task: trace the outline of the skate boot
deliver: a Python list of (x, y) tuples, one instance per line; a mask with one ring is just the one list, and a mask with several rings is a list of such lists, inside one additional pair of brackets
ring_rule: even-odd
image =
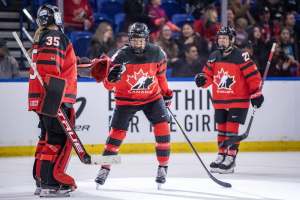
[(41, 191), (41, 187), (40, 182), (36, 180), (36, 189), (34, 193), (34, 195), (40, 195)]
[(225, 159), (225, 154), (218, 154), (218, 156), (216, 160), (210, 164), (210, 169), (211, 167), (210, 171), (213, 173), (218, 173), (219, 171), (219, 166)]
[(42, 185), (40, 194), (38, 195), (41, 197), (48, 197), (46, 198), (53, 197), (70, 197), (69, 191), (70, 192), (72, 191), (72, 188), (69, 186), (62, 185), (58, 186), (44, 185)]
[(166, 178), (168, 166), (161, 166), (159, 165), (156, 179), (155, 180), (157, 184), (158, 182), (158, 190), (160, 190), (162, 183), (163, 185), (166, 181)]
[(226, 157), (224, 161), (220, 164), (219, 169), (219, 173), (222, 174), (226, 174), (233, 173), (234, 171), (234, 167), (236, 166), (235, 161), (236, 156), (232, 156), (226, 155)]
[(98, 185), (103, 185), (105, 182), (110, 171), (110, 169), (106, 168), (104, 168), (102, 167), (99, 172), (95, 180), (96, 184), (97, 182), (96, 189), (100, 186)]

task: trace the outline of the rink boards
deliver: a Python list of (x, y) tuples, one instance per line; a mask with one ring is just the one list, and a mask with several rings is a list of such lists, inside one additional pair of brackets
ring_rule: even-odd
[[(291, 80), (287, 81), (279, 80), (267, 80), (263, 89), (265, 101), (261, 108), (256, 111), (254, 119), (249, 136), (246, 141), (241, 143), (240, 151), (300, 151), (300, 105), (299, 107), (300, 97), (299, 91), (300, 85), (300, 80)], [(34, 154), (39, 134), (38, 123), (38, 119), (35, 113), (27, 111), (28, 107), (27, 102), (28, 80), (22, 80), (17, 82), (11, 81), (4, 81), (0, 82), (0, 89), (1, 93), (0, 104), (0, 156), (28, 156)], [(216, 125), (214, 121), (214, 110), (211, 101), (211, 88), (205, 89), (200, 89), (195, 86), (193, 79), (183, 79), (180, 81), (169, 80), (169, 86), (174, 92), (174, 96), (172, 104), (170, 108), (188, 137), (198, 152), (217, 152), (217, 147), (216, 143), (217, 137)], [(76, 131), (89, 154), (101, 154), (107, 137), (109, 132), (109, 122), (114, 106), (113, 93), (105, 89), (102, 83), (97, 83), (88, 79), (81, 79), (78, 83), (78, 89), (77, 102), (75, 105), (77, 115), (76, 126)], [(142, 112), (138, 112), (129, 127), (126, 138), (123, 143), (120, 149), (119, 153), (154, 153), (155, 142), (151, 126)], [(181, 132), (177, 128), (173, 120), (170, 124), (171, 136), (171, 152), (192, 152)], [(245, 125), (241, 126), (239, 132), (242, 133), (246, 130), (252, 110), (252, 105), (249, 110), (247, 119)]]

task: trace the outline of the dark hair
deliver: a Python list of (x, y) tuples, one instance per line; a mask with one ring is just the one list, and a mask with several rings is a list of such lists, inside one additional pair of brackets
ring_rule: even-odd
[(194, 47), (196, 47), (197, 50), (197, 48), (196, 45), (192, 44), (185, 44), (183, 50), (185, 52), (189, 53), (191, 48)]
[(124, 32), (121, 32), (117, 33), (114, 37), (115, 44), (116, 43), (120, 42), (118, 43), (122, 42), (122, 37), (128, 37), (128, 34)]

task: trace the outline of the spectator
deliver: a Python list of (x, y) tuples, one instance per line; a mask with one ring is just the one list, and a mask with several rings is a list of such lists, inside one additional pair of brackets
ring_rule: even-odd
[(94, 21), (93, 12), (92, 8), (90, 4), (87, 0), (64, 0), (64, 31), (65, 33), (69, 33), (76, 30), (78, 31), (81, 30), (89, 30), (93, 32), (94, 28)]
[(284, 53), (284, 55), (288, 57), (291, 62), (291, 66), (289, 67), (291, 71), (291, 72), (293, 75), (295, 71), (297, 66), (299, 65), (299, 63), (294, 57), (294, 51), (295, 53), (294, 45), (292, 45), (290, 38), (290, 34), (288, 29), (286, 27), (282, 27), (279, 34), (278, 40), (278, 44)]
[(291, 61), (288, 57), (284, 55), (284, 53), (281, 48), (279, 44), (276, 44), (275, 51), (274, 49), (273, 57), (271, 61), (270, 66), (267, 77), (291, 77), (292, 75), (290, 69), (289, 71), (290, 64), (291, 66)]
[(271, 40), (273, 39), (277, 39), (279, 31), (279, 28), (277, 24), (270, 20), (270, 12), (268, 7), (263, 7), (259, 8), (259, 16), (260, 20), (256, 24), (260, 27), (260, 31), (262, 36), (262, 40), (266, 43)]
[(286, 27), (289, 30), (290, 34), (291, 43), (293, 44), (293, 48), (295, 60), (298, 60), (299, 62), (299, 55), (300, 39), (300, 29), (296, 26), (295, 25), (295, 19), (294, 14), (288, 12), (284, 14), (282, 20), (281, 25)]
[(4, 41), (1, 37), (0, 39), (0, 79), (16, 78), (20, 78), (19, 69), (18, 63), (15, 58), (7, 54), (7, 50), (6, 41)]
[(107, 51), (107, 56), (110, 57), (112, 57), (118, 50), (122, 48), (127, 44), (128, 44), (128, 34), (124, 32), (119, 32), (121, 33), (118, 33), (114, 36), (115, 48), (114, 48), (108, 52)]
[(160, 28), (162, 25), (166, 24), (170, 26), (172, 30), (172, 32), (180, 32), (181, 30), (182, 29), (173, 24), (172, 23), (168, 18), (165, 12), (165, 10), (159, 7), (161, 4), (161, 0), (149, 0), (150, 6), (148, 7), (149, 11), (150, 12), (155, 14), (155, 16), (154, 18), (150, 18), (149, 29), (150, 27), (150, 39), (151, 41), (158, 37)]
[(259, 27), (256, 25), (254, 25), (250, 31), (248, 35), (248, 40), (253, 44), (252, 49), (253, 47), (253, 55), (258, 58), (258, 64), (260, 67), (260, 72), (263, 77), (263, 75), (268, 59), (268, 58), (270, 51), (267, 51), (271, 49), (271, 47), (269, 47), (267, 48), (265, 44), (262, 40), (261, 37), (261, 33)]
[(180, 57), (173, 65), (172, 77), (195, 77), (196, 74), (202, 71), (204, 64), (205, 64), (206, 58), (199, 58), (197, 47), (193, 44), (186, 44), (183, 49), (184, 51), (183, 56)]
[(144, 23), (149, 26), (149, 19), (155, 17), (154, 13), (152, 12), (148, 12), (144, 0), (126, 0), (124, 3), (124, 9), (125, 17), (122, 28), (123, 28), (123, 32), (130, 32), (127, 30), (130, 30), (129, 26), (136, 22), (139, 22)]
[(208, 46), (205, 40), (199, 35), (195, 32), (193, 26), (190, 24), (187, 23), (183, 25), (181, 34), (177, 41), (177, 42), (179, 49), (183, 49), (185, 44), (193, 44), (197, 47), (198, 53), (201, 57), (203, 57), (207, 58), (208, 56)]
[(90, 59), (99, 58), (103, 54), (101, 53), (106, 53), (112, 49), (114, 45), (113, 38), (113, 34), (112, 27), (109, 23), (105, 22), (101, 22), (103, 23), (100, 23), (97, 29), (94, 34), (92, 39), (89, 45), (89, 57)]
[(215, 37), (218, 31), (221, 27), (217, 22), (218, 16), (216, 11), (212, 9), (207, 9), (209, 10), (206, 10), (204, 18), (204, 22), (205, 38), (211, 42), (213, 43), (215, 39)]
[(240, 46), (241, 49), (249, 54), (250, 58), (254, 61), (259, 70), (262, 76), (263, 72), (264, 74), (264, 69), (261, 68), (259, 64), (259, 60), (257, 56), (255, 54), (254, 56), (253, 48), (254, 44), (249, 41), (244, 41)]
[(243, 6), (242, 1), (243, 0), (229, 0), (228, 4), (229, 2), (228, 8), (232, 9), (234, 11), (236, 19), (241, 18), (245, 18), (248, 22), (248, 24), (254, 25), (255, 23), (255, 21), (249, 12), (250, 4), (251, 0), (247, 0), (244, 4)]
[(167, 55), (168, 68), (171, 68), (171, 64), (175, 62), (178, 58), (177, 58), (179, 50), (178, 46), (175, 42), (172, 34), (171, 27), (168, 25), (166, 24), (161, 27), (159, 36), (153, 41), (153, 43), (161, 47), (162, 49)]
[(234, 29), (235, 29), (235, 23), (236, 19), (235, 21), (235, 15), (233, 10), (229, 8), (228, 10), (227, 8), (227, 22), (228, 26), (229, 26)]
[(209, 6), (215, 2), (212, 0), (186, 0), (185, 3), (185, 7), (186, 13), (191, 14), (197, 21), (200, 17), (200, 16), (204, 15), (205, 9), (208, 5)]
[(239, 18), (236, 23), (236, 30), (235, 28), (236, 34), (236, 43), (239, 48), (242, 43), (247, 41), (248, 39), (248, 34), (245, 30), (248, 24), (247, 20), (243, 18)]

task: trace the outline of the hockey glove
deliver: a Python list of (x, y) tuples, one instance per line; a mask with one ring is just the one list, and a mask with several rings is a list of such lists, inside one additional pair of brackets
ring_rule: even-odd
[(120, 81), (123, 70), (122, 69), (122, 65), (120, 64), (118, 64), (110, 68), (109, 74), (107, 78), (108, 81), (112, 83), (116, 83), (116, 82)]
[(166, 107), (169, 107), (171, 104), (173, 96), (173, 91), (169, 89), (168, 88), (167, 92), (163, 97), (163, 98), (165, 102)]
[(258, 108), (260, 108), (263, 102), (264, 102), (264, 98), (262, 94), (261, 90), (258, 91), (250, 96), (251, 100), (251, 103), (253, 107), (256, 106)]
[(195, 78), (195, 82), (197, 86), (197, 87), (201, 87), (205, 85), (207, 81), (207, 80), (204, 74), (202, 73), (200, 73), (196, 75)]
[(77, 64), (78, 65), (82, 64), (86, 64), (90, 63), (91, 60), (88, 58), (87, 57), (83, 57), (81, 58), (77, 56), (76, 58)]

